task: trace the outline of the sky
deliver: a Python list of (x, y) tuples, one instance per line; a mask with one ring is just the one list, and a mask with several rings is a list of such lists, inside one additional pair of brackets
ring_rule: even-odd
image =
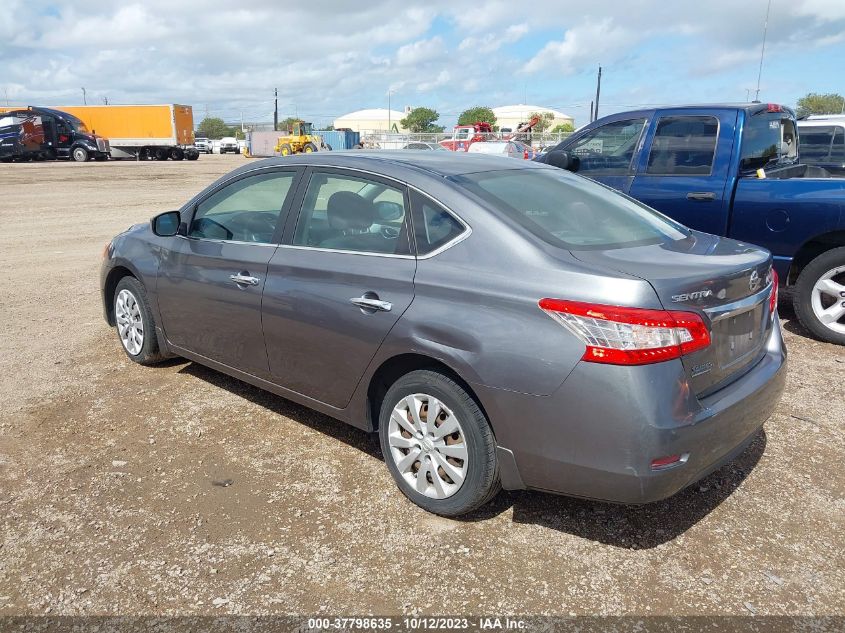
[[(599, 65), (603, 68), (600, 115), (650, 105), (749, 100), (755, 97), (767, 0), (534, 0), (530, 2), (439, 0), (312, 0), (297, 3), (265, 0), (146, 0), (142, 2), (5, 0), (0, 15), (0, 105), (81, 105), (85, 87), (88, 103), (179, 103), (193, 105), (196, 123), (208, 114), (233, 122), (272, 122), (274, 88), (278, 89), (280, 118), (296, 115), (319, 124), (362, 108), (424, 106), (438, 110), (441, 125), (452, 126), (462, 110), (475, 105), (495, 106), (525, 103), (558, 109), (576, 118), (576, 125), (587, 124)], [(845, 0), (772, 0), (759, 100), (791, 105), (808, 92), (845, 92)]]

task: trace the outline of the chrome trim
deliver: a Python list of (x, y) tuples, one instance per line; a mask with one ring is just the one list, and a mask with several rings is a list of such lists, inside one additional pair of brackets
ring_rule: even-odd
[[(315, 168), (338, 169), (371, 175), (380, 178), (393, 181), (414, 190), (430, 199), (448, 211), (466, 230), (434, 251), (423, 255), (395, 255), (375, 253), (360, 251), (351, 251), (294, 245), (262, 243), (254, 242), (240, 242), (224, 240), (210, 240), (206, 238), (189, 238), (185, 236), (178, 236), (187, 239), (224, 243), (253, 244), (304, 250), (311, 250), (407, 259), (414, 258), (418, 260), (429, 259), (445, 251), (461, 242), (472, 234), (472, 227), (458, 214), (450, 207), (433, 195), (406, 181), (395, 177), (358, 167), (350, 167), (342, 165), (332, 165), (317, 163), (295, 163), (285, 164), (275, 163), (271, 165), (256, 167), (239, 173), (224, 181), (211, 193), (195, 203), (194, 206), (231, 182), (245, 175), (272, 169)], [(192, 198), (180, 211), (184, 210), (196, 198)], [(413, 165), (398, 164), (413, 170)]]
[(190, 241), (206, 242), (211, 243), (236, 244), (234, 245), (247, 245), (271, 247), (275, 248), (280, 245), (275, 243), (255, 242), (232, 240), (222, 240), (187, 236), (181, 235), (176, 235), (175, 237)]
[(711, 308), (704, 309), (705, 314), (707, 314), (714, 323), (728, 317), (745, 312), (754, 308), (760, 303), (768, 299), (773, 286), (771, 283), (761, 291), (737, 301)]
[(379, 253), (364, 251), (357, 251), (336, 249), (295, 245), (288, 245), (282, 244), (278, 247), (289, 249), (339, 253), (344, 254), (384, 257), (388, 258), (407, 259), (416, 259), (415, 255), (407, 255)]

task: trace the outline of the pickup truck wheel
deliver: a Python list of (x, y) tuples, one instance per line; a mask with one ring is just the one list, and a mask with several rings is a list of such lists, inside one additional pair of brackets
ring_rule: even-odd
[(88, 161), (89, 157), (89, 153), (85, 148), (81, 147), (77, 147), (72, 150), (72, 157), (75, 162), (84, 162)]
[(835, 344), (845, 345), (845, 247), (839, 247), (823, 253), (810, 262), (801, 272), (796, 283), (793, 302), (795, 311), (800, 322), (818, 339)]
[(135, 278), (127, 275), (119, 281), (115, 289), (114, 302), (114, 314), (118, 335), (125, 352), (132, 361), (144, 365), (150, 365), (159, 362), (166, 357), (160, 352), (155, 330), (155, 322), (147, 300), (144, 286)]
[(421, 370), (408, 373), (395, 382), (384, 397), (380, 408), (379, 429), (381, 448), (387, 467), (402, 493), (417, 505), (430, 512), (444, 516), (457, 516), (471, 511), (488, 502), (500, 489), (495, 439), (487, 419), (474, 399), (453, 379), (436, 371)]

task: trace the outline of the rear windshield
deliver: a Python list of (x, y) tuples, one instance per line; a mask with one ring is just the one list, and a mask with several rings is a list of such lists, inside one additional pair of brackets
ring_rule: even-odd
[(466, 174), (452, 179), (516, 221), (538, 237), (552, 245), (574, 250), (619, 248), (684, 239), (688, 234), (685, 228), (646, 206), (594, 182), (557, 169), (524, 169)]
[(742, 136), (740, 166), (740, 170), (754, 170), (767, 166), (770, 162), (779, 160), (794, 152), (795, 148), (789, 146), (794, 140), (785, 128), (793, 126), (787, 117), (781, 113), (768, 113), (760, 112), (746, 117)]

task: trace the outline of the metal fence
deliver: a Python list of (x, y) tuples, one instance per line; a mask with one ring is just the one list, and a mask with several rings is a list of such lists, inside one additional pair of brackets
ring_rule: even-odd
[[(437, 143), (443, 140), (449, 140), (453, 138), (451, 133), (389, 133), (381, 131), (360, 131), (360, 138), (365, 148), (380, 149), (402, 149), (407, 145), (414, 142)], [(553, 133), (549, 132), (541, 133), (534, 132), (528, 133), (507, 133), (496, 132), (492, 133), (478, 133), (474, 136), (482, 136), (487, 140), (517, 140), (531, 146), (535, 149), (545, 149), (553, 146), (570, 136), (572, 132)]]

